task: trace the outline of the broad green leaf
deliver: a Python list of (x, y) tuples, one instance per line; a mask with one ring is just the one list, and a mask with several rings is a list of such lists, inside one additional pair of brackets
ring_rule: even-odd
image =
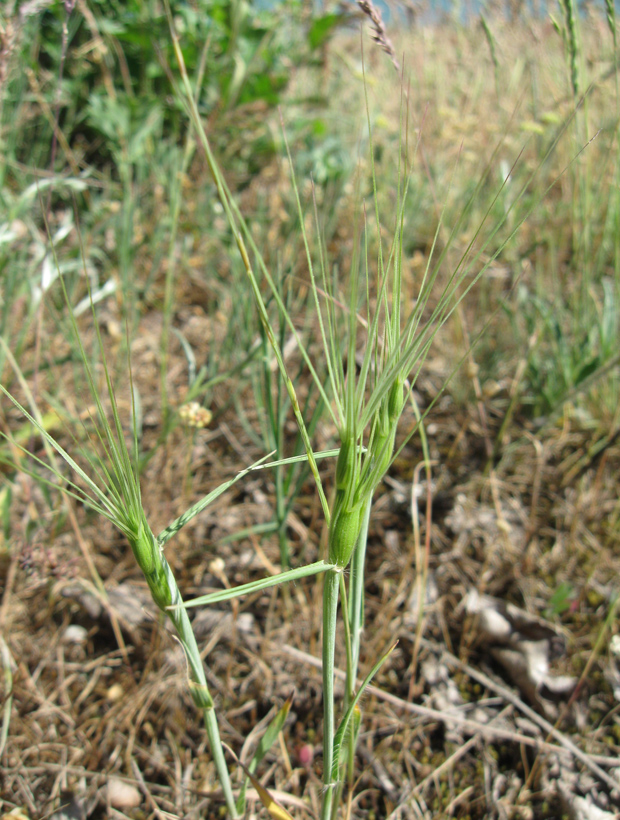
[(308, 33), (308, 41), (311, 49), (316, 49), (325, 43), (333, 31), (344, 19), (344, 15), (331, 13), (314, 19)]

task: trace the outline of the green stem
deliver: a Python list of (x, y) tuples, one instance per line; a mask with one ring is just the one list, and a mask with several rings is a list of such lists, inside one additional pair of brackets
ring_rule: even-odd
[[(358, 671), (361, 636), (364, 622), (364, 578), (365, 558), (372, 498), (370, 497), (366, 505), (359, 537), (351, 561), (351, 575), (349, 585), (350, 594), (348, 605), (347, 617), (349, 628), (351, 647), (350, 655), (347, 656), (347, 690), (345, 694), (345, 710), (353, 702)], [(347, 771), (350, 788), (352, 784), (355, 764), (356, 738), (352, 723), (349, 742), (347, 749)]]
[(168, 609), (166, 613), (174, 626), (185, 653), (188, 664), (188, 680), (191, 694), (196, 707), (202, 711), (211, 751), (230, 817), (235, 820), (239, 817), (234, 800), (228, 769), (225, 759), (212, 697), (208, 688), (204, 666), (188, 614), (183, 605), (183, 600), (168, 562), (162, 557), (162, 562), (171, 598), (170, 604), (173, 609)]
[(358, 540), (351, 561), (350, 594), (348, 616), (351, 636), (352, 654), (352, 667), (348, 676), (352, 682), (352, 687), (348, 695), (352, 700), (358, 669), (361, 637), (364, 621), (364, 571), (369, 521), (371, 509), (371, 498), (369, 498), (366, 507)]
[[(343, 620), (345, 643), (347, 670), (345, 701), (345, 708), (347, 708), (354, 696), (355, 678), (351, 678), (350, 674), (353, 668), (353, 662), (351, 638), (350, 625), (349, 619), (345, 617)], [(341, 573), (339, 586), (343, 612), (349, 612), (349, 606), (346, 585), (344, 579), (344, 573)]]
[[(346, 667), (347, 671), (345, 697), (345, 711), (353, 700), (355, 695), (355, 679), (350, 677), (353, 667), (351, 649), (351, 637), (349, 619), (344, 616), (343, 621), (346, 656)], [(335, 817), (337, 812), (337, 808), (340, 804), (344, 785), (343, 779), (339, 778), (336, 787), (332, 789), (332, 797), (331, 816)], [(343, 572), (340, 572), (339, 584), (342, 612), (348, 612), (349, 608), (346, 585)], [(335, 766), (332, 762), (332, 770)], [(353, 777), (349, 777), (350, 783)]]
[(324, 789), (321, 820), (331, 820), (332, 810), (332, 790), (336, 785), (332, 778), (333, 754), (333, 746), (335, 731), (334, 708), (334, 672), (336, 629), (339, 583), (339, 577), (342, 570), (329, 570), (325, 576), (323, 594), (323, 639), (322, 658), (323, 680), (324, 717), (323, 734), (323, 775)]

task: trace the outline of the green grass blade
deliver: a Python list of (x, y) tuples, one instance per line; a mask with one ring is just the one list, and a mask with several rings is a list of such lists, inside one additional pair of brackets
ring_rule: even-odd
[(231, 487), (250, 472), (259, 466), (272, 454), (268, 454), (257, 462), (244, 470), (238, 473), (235, 477), (224, 483), (201, 499), (180, 516), (166, 528), (157, 536), (157, 543), (161, 549), (177, 532), (223, 493)]
[(375, 664), (367, 675), (342, 719), (335, 736), (333, 744), (333, 756), (331, 774), (331, 780), (333, 784), (338, 781), (339, 774), (340, 752), (354, 711), (362, 695), (374, 676), (396, 647), (398, 642), (397, 640)]
[[(30, 422), (47, 444), (53, 448), (68, 465), (86, 484), (93, 494), (94, 498), (86, 496), (87, 503), (99, 511), (102, 511), (101, 507), (109, 510), (109, 503), (105, 494), (97, 485), (62, 447), (26, 409), (0, 383), (0, 390)], [(31, 454), (25, 448), (19, 447), (20, 450), (51, 471), (65, 482), (66, 478), (56, 471), (52, 467)], [(0, 343), (5, 343), (0, 339)], [(74, 487), (80, 488), (73, 484)]]
[[(179, 95), (195, 128), (218, 192), (218, 196), (241, 257), (254, 296), (257, 309), (284, 380), (286, 387), (302, 437), (325, 517), (329, 521), (330, 511), (316, 464), (310, 439), (301, 413), (294, 386), (288, 375), (281, 350), (267, 312), (260, 288), (255, 276), (245, 243), (244, 234), (257, 255), (262, 273), (266, 278), (279, 308), (285, 317), (295, 336), (300, 349), (320, 389), (324, 395), (324, 390), (307, 353), (282, 300), (277, 288), (253, 242), (248, 228), (235, 206), (214, 156), (192, 93), (184, 59), (174, 27), (170, 5), (166, 1), (165, 6), (170, 25), (171, 37), (185, 92)], [(330, 408), (328, 400), (325, 405)]]
[[(323, 319), (310, 248), (305, 227), (305, 221), (295, 174), (292, 172), (292, 183), (305, 250), (319, 327), (327, 365), (341, 426), (344, 420), (343, 408), (341, 403), (339, 390), (340, 384), (339, 377), (338, 354), (335, 348), (335, 335), (333, 331), (333, 323), (328, 319), (328, 326), (330, 338), (328, 342)], [(322, 241), (319, 242), (320, 263), (324, 288), (326, 285), (326, 269)], [(290, 167), (293, 168), (293, 163), (287, 139), (285, 134), (284, 140)], [(317, 232), (320, 237), (320, 232), (316, 218), (316, 202), (315, 204), (315, 219), (317, 223)]]
[(185, 601), (183, 605), (186, 608), (231, 600), (255, 592), (288, 582), (311, 576), (334, 569), (335, 565), (322, 560), (312, 564), (290, 570), (236, 587), (219, 591)]
[[(291, 694), (278, 711), (261, 737), (255, 752), (247, 768), (250, 773), (254, 774), (258, 766), (264, 757), (274, 744), (288, 717), (293, 700), (293, 695)], [(237, 800), (237, 809), (242, 816), (245, 809), (245, 797), (249, 778), (247, 776), (242, 785), (239, 796)]]
[[(161, 548), (184, 526), (217, 498), (250, 472), (258, 470), (272, 468), (307, 461), (307, 455), (295, 456), (264, 464), (265, 460), (274, 454), (270, 453), (265, 456), (247, 468), (238, 473), (235, 477), (224, 483), (196, 503), (174, 521), (157, 536), (157, 542)], [(333, 449), (315, 454), (315, 458), (319, 459), (337, 456), (339, 449)]]

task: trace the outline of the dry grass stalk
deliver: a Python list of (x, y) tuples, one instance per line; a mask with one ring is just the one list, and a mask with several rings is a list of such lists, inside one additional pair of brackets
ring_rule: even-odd
[(15, 46), (16, 36), (16, 30), (12, 19), (8, 18), (3, 26), (0, 22), (0, 88), (4, 87), (8, 78), (9, 63)]
[(400, 72), (400, 64), (396, 56), (394, 47), (389, 37), (379, 9), (369, 0), (358, 0), (358, 5), (363, 13), (369, 17), (373, 27), (372, 39), (381, 47), (383, 51), (389, 55), (396, 69)]

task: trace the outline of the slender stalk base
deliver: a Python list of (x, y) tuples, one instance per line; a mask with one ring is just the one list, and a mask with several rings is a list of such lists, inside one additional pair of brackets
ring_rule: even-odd
[[(351, 649), (348, 655), (345, 700), (344, 706), (346, 710), (355, 697), (356, 683), (358, 672), (361, 636), (364, 624), (364, 580), (365, 560), (369, 522), (372, 498), (368, 498), (364, 514), (361, 529), (351, 561), (347, 619), (348, 617)], [(347, 778), (350, 790), (353, 786), (355, 766), (355, 756), (357, 740), (357, 729), (352, 721), (347, 748)], [(343, 782), (335, 795), (333, 813), (342, 799)]]
[(212, 697), (209, 691), (204, 666), (186, 609), (182, 606), (183, 600), (170, 567), (162, 555), (163, 566), (171, 596), (170, 605), (178, 608), (166, 610), (167, 614), (174, 626), (184, 650), (188, 664), (188, 680), (191, 694), (195, 704), (202, 712), (212, 755), (230, 818), (235, 820), (239, 817), (234, 800), (227, 764), (225, 759)]
[(323, 645), (322, 650), (324, 717), (323, 730), (323, 762), (324, 770), (323, 774), (324, 790), (321, 814), (321, 820), (331, 820), (332, 810), (332, 792), (336, 784), (333, 778), (333, 746), (335, 731), (334, 708), (334, 669), (337, 613), (340, 570), (330, 570), (325, 575), (323, 594)]
[(371, 504), (371, 500), (369, 497), (365, 510), (361, 529), (351, 561), (351, 572), (349, 588), (349, 610), (348, 615), (350, 628), (352, 664), (347, 676), (349, 690), (347, 694), (349, 700), (353, 698), (358, 669), (361, 637), (364, 623), (364, 578), (365, 560)]

